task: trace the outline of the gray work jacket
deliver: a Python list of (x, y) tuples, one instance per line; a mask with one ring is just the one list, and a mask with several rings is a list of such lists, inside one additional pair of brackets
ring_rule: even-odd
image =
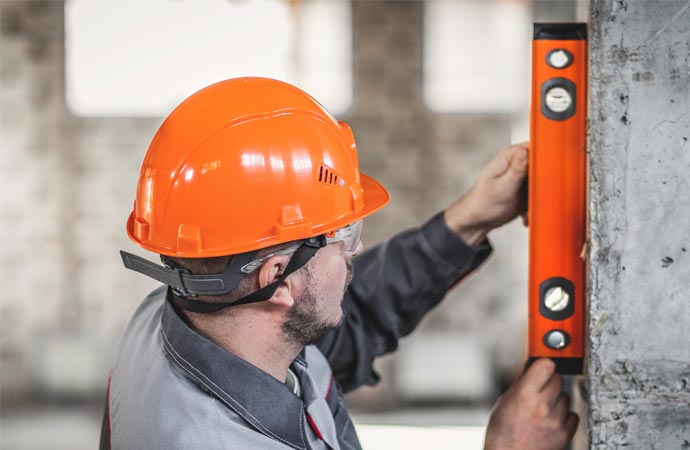
[(270, 375), (218, 346), (190, 328), (168, 299), (169, 292), (165, 285), (151, 293), (138, 308), (126, 329), (111, 371), (100, 443), (100, 449), (145, 449), (149, 450), (200, 449), (267, 449), (329, 449), (352, 450), (361, 448), (343, 399), (343, 393), (365, 384), (375, 384), (379, 378), (372, 368), (373, 359), (397, 348), (398, 340), (412, 331), (426, 313), (441, 301), (447, 290), (484, 261), (491, 251), (489, 243), (472, 249), (456, 237), (446, 226), (441, 213), (421, 227), (404, 232), (357, 257), (354, 262), (355, 276), (345, 295), (343, 306), (345, 312), (343, 325), (328, 334), (315, 346), (307, 346), (290, 367), (299, 379), (301, 397)]

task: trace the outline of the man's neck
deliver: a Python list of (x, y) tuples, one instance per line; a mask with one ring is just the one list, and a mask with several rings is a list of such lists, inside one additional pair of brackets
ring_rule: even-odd
[(254, 314), (242, 314), (243, 317), (213, 316), (186, 313), (190, 325), (199, 333), (203, 335), (219, 346), (267, 373), (281, 382), (285, 382), (289, 366), (303, 349), (303, 345), (286, 341), (280, 326), (276, 323), (258, 319)]

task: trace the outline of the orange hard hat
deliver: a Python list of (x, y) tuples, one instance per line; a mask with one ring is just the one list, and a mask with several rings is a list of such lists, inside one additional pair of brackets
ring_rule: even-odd
[(151, 142), (142, 164), (133, 210), (127, 223), (128, 236), (141, 247), (163, 255), (183, 257), (208, 257), (238, 254), (285, 242), (319, 236), (357, 221), (383, 207), (389, 200), (389, 194), (382, 185), (359, 171), (354, 137), (348, 125), (333, 118), (317, 101), (301, 90), (284, 82), (263, 78), (237, 78), (220, 82), (197, 92), (182, 102), (166, 119)]

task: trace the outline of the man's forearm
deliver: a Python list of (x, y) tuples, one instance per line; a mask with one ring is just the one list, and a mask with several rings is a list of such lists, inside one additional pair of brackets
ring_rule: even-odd
[(476, 247), (484, 242), (491, 228), (483, 224), (476, 220), (472, 213), (463, 202), (464, 197), (444, 211), (444, 218), (447, 225), (457, 236), (470, 246)]
[(488, 241), (479, 246), (471, 247), (457, 237), (439, 214), (420, 228), (401, 233), (383, 244), (367, 251), (355, 259), (355, 276), (345, 296), (343, 307), (346, 313), (342, 326), (327, 335), (318, 345), (329, 360), (335, 376), (345, 391), (363, 384), (372, 384), (378, 381), (371, 367), (374, 359), (397, 348), (398, 340), (412, 331), (427, 312), (439, 303), (451, 287), (485, 260), (491, 251)]

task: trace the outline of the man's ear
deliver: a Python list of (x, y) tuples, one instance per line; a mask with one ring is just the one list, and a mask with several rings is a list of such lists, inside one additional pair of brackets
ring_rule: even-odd
[[(267, 259), (259, 269), (258, 278), (259, 288), (263, 288), (278, 281), (284, 272), (287, 265), (290, 259), (290, 255), (277, 255)], [(291, 277), (288, 277), (282, 281), (271, 298), (268, 299), (267, 302), (288, 307), (291, 307), (294, 303), (293, 292), (295, 287)]]

